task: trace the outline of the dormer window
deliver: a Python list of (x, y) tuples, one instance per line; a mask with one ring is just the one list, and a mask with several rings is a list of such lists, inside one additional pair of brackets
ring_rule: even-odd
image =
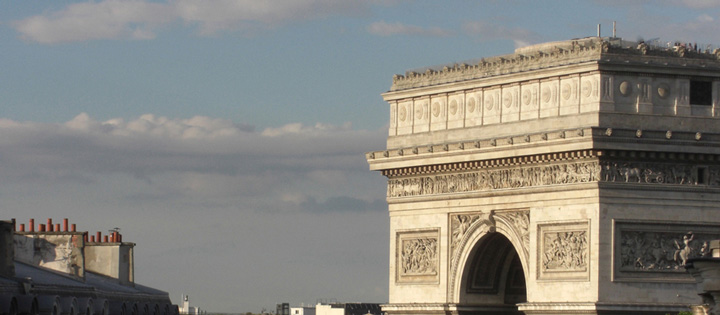
[(712, 105), (712, 81), (698, 81), (692, 80), (690, 83), (690, 105)]

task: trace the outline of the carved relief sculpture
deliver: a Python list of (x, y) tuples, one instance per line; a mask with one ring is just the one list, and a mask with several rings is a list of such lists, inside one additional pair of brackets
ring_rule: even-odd
[[(645, 184), (686, 185), (697, 185), (699, 180), (706, 181), (697, 177), (697, 167), (689, 164), (676, 164), (643, 162), (583, 161), (563, 164), (497, 169), (484, 169), (472, 172), (414, 177), (388, 180), (387, 196), (390, 198), (496, 190), (500, 189), (521, 188), (565, 184), (570, 184), (602, 181), (607, 182), (617, 182)], [(720, 186), (720, 166), (708, 166), (707, 173), (707, 186)]]
[(388, 198), (401, 197), (479, 191), (486, 191), (500, 189), (529, 187), (558, 184), (580, 183), (598, 181), (600, 174), (600, 167), (597, 161), (579, 162), (554, 165), (517, 168), (482, 170), (468, 173), (428, 176), (397, 179), (389, 179), (388, 184)]
[(397, 237), (396, 259), (397, 283), (433, 283), (438, 281), (439, 273), (439, 253), (440, 249), (439, 240), (439, 229), (432, 230), (412, 231), (398, 232)]
[(576, 221), (574, 222), (557, 222), (538, 225), (537, 274), (538, 279), (543, 280), (589, 280), (590, 249), (589, 228), (589, 221)]
[(720, 238), (719, 226), (671, 223), (640, 223), (620, 222), (616, 223), (615, 266), (617, 279), (630, 279), (640, 281), (666, 281), (670, 278), (692, 281), (691, 277), (686, 273), (683, 267), (689, 259), (708, 255), (708, 241)]
[(622, 236), (620, 252), (621, 258), (621, 269), (635, 271), (675, 271), (684, 272), (682, 266), (686, 263), (688, 259), (701, 256), (707, 251), (702, 248), (711, 239), (716, 239), (719, 235), (697, 235), (692, 232), (683, 233), (675, 233), (628, 231), (621, 234)]
[(587, 240), (587, 236), (585, 231), (571, 231), (567, 232), (548, 233), (543, 236), (545, 238), (542, 259), (542, 268), (546, 271), (566, 270), (581, 271), (586, 270), (588, 249)]
[(438, 244), (436, 238), (421, 238), (415, 239), (403, 240), (402, 244), (401, 261), (401, 274), (420, 274), (422, 275), (429, 274), (433, 275), (437, 273), (437, 260)]

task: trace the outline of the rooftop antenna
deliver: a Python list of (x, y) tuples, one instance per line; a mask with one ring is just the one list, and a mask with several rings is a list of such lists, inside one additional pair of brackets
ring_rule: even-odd
[(613, 21), (613, 28), (612, 37), (615, 38), (616, 36), (616, 21)]
[(597, 27), (597, 37), (601, 37), (601, 24), (598, 24)]

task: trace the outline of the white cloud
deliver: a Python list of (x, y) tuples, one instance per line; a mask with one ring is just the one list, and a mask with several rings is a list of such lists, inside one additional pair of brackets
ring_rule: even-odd
[(404, 24), (399, 22), (393, 23), (389, 23), (382, 21), (371, 23), (367, 28), (367, 31), (372, 34), (382, 36), (405, 35), (433, 36), (437, 37), (444, 36), (448, 36), (452, 34), (452, 32), (448, 30), (436, 27), (431, 27), (427, 28), (419, 26)]
[(463, 29), (470, 35), (477, 36), (483, 40), (506, 39), (513, 40), (516, 48), (526, 46), (541, 41), (541, 37), (533, 31), (526, 29), (517, 27), (515, 28), (509, 28), (501, 25), (497, 25), (482, 21), (470, 21), (472, 22), (467, 22), (463, 25)]
[(24, 39), (46, 44), (104, 39), (134, 39), (138, 40), (155, 38), (157, 29), (178, 20), (198, 27), (199, 35), (213, 35), (220, 31), (250, 30), (271, 27), (294, 21), (318, 18), (334, 15), (356, 15), (365, 11), (368, 1), (316, 0), (281, 0), (267, 1), (245, 0), (216, 0), (202, 1), (180, 0), (158, 3), (141, 0), (122, 1), (118, 0), (105, 0), (98, 2), (88, 2), (71, 4), (61, 10), (30, 17), (11, 23)]
[(45, 44), (102, 39), (147, 39), (155, 37), (154, 30), (157, 26), (173, 21), (172, 11), (164, 4), (149, 3), (144, 1), (130, 1), (108, 0), (100, 2), (88, 2), (71, 4), (61, 11), (30, 17), (13, 23), (14, 27), (21, 33), (23, 38)]
[[(21, 122), (0, 118), (0, 206), (6, 219), (14, 217), (25, 223), (28, 218), (69, 217), (82, 230), (121, 227), (126, 238), (139, 244), (136, 250), (137, 280), (143, 284), (170, 291), (174, 299), (181, 293), (191, 294), (198, 304), (228, 312), (237, 311), (237, 304), (252, 310), (274, 303), (279, 290), (272, 280), (280, 273), (289, 288), (302, 286), (315, 297), (330, 289), (340, 299), (381, 300), (387, 292), (373, 292), (372, 287), (387, 287), (387, 219), (385, 196), (385, 178), (369, 170), (363, 152), (383, 148), (387, 130), (368, 131), (354, 130), (349, 126), (292, 124), (258, 131), (228, 120), (202, 116), (180, 119), (148, 114), (132, 119), (97, 120), (83, 113), (64, 123)], [(356, 285), (349, 288), (342, 282), (319, 283), (317, 273), (333, 278), (342, 276)], [(258, 283), (242, 297), (236, 297), (237, 283)], [(296, 290), (288, 289), (282, 295), (301, 299)], [(342, 252), (345, 247), (354, 249), (350, 254)], [(290, 269), (286, 257), (294, 257)]]
[(253, 27), (256, 22), (264, 26), (272, 26), (285, 23), (289, 21), (313, 19), (338, 14), (348, 14), (352, 15), (363, 10), (365, 1), (317, 0), (281, 0), (267, 1), (245, 0), (221, 0), (209, 1), (179, 0), (174, 3), (177, 15), (188, 23), (198, 23), (200, 34), (206, 35), (213, 34), (219, 31)]
[(352, 130), (349, 124), (338, 126), (323, 124), (308, 126), (293, 124), (256, 132), (252, 127), (236, 124), (228, 120), (199, 116), (188, 119), (175, 119), (147, 114), (133, 120), (113, 119), (101, 123), (82, 112), (70, 121), (60, 124), (46, 124), (0, 120), (0, 144), (3, 148), (2, 159), (6, 170), (17, 177), (36, 176), (52, 177), (59, 172), (71, 173), (90, 177), (113, 173), (130, 175), (145, 180), (165, 174), (216, 174), (226, 176), (254, 176), (258, 174), (270, 175), (291, 172), (303, 175), (297, 178), (311, 178), (320, 174), (335, 174), (324, 178), (344, 179), (338, 173), (366, 170), (363, 152), (381, 148), (383, 144), (382, 131), (372, 131)]

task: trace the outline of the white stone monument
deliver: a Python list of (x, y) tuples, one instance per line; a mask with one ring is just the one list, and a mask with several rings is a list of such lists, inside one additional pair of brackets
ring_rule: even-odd
[(664, 314), (690, 310), (689, 305), (702, 304), (692, 277), (682, 267), (688, 259), (700, 255), (706, 241), (720, 238), (720, 53), (681, 45), (667, 48), (612, 38), (594, 37), (519, 48), (516, 53), (394, 77), (391, 89), (382, 95), (389, 104), (390, 119), (387, 149), (365, 154), (371, 170), (379, 171), (388, 178), (387, 198), (390, 218), (390, 250), (389, 301), (382, 309), (389, 314)]

